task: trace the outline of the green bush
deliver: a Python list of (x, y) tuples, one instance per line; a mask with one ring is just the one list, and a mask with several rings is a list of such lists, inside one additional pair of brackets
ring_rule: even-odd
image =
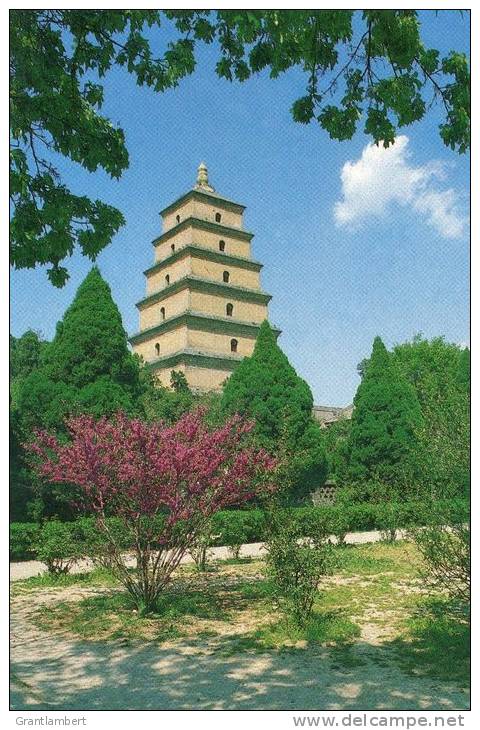
[(470, 598), (470, 527), (467, 521), (455, 519), (445, 508), (437, 508), (432, 511), (431, 519), (426, 526), (413, 528), (411, 532), (412, 537), (423, 558), (423, 575), (426, 585), (435, 589), (439, 589), (446, 593), (455, 607), (459, 606), (464, 609), (469, 604)]
[(263, 541), (265, 536), (265, 516), (264, 512), (258, 509), (240, 510), (220, 511), (213, 516), (213, 520), (212, 533), (215, 535), (214, 544), (228, 547), (233, 557), (238, 559), (241, 545), (244, 544)]
[[(428, 525), (432, 511), (432, 503), (417, 501), (400, 503), (390, 502), (330, 505), (319, 507), (304, 507), (291, 510), (300, 525), (300, 532), (307, 537), (315, 537), (319, 530), (335, 536), (340, 543), (346, 532), (381, 530), (390, 538), (396, 530), (417, 525)], [(467, 521), (469, 514), (469, 503), (465, 500), (457, 499), (439, 501), (435, 503), (435, 508), (444, 512), (448, 510), (449, 518), (454, 521)]]
[(271, 583), (272, 593), (281, 609), (300, 627), (305, 626), (312, 612), (313, 606), (322, 577), (330, 573), (333, 565), (331, 544), (322, 538), (312, 540), (311, 544), (305, 544), (299, 531), (299, 524), (292, 518), (284, 520), (285, 515), (280, 515), (276, 523), (279, 529), (272, 534), (267, 543), (267, 575)]
[(37, 539), (37, 558), (46, 564), (49, 573), (55, 576), (66, 575), (71, 568), (85, 553), (85, 544), (83, 538), (83, 532), (77, 522), (63, 522), (52, 520), (43, 524)]
[(36, 543), (40, 529), (39, 525), (35, 523), (10, 523), (10, 560), (17, 561), (32, 559), (36, 558)]
[[(92, 558), (105, 556), (110, 550), (109, 544), (106, 539), (103, 532), (98, 529), (95, 518), (89, 517), (85, 517), (75, 521), (81, 531), (81, 538), (85, 545), (85, 552)], [(133, 539), (120, 518), (112, 517), (108, 517), (106, 521), (110, 534), (117, 544), (122, 550), (130, 550), (133, 546)]]
[(189, 551), (192, 558), (199, 573), (206, 572), (209, 555), (208, 554), (208, 549), (215, 540), (215, 536), (213, 532), (213, 528), (212, 519), (208, 519), (203, 528), (199, 530), (194, 543)]

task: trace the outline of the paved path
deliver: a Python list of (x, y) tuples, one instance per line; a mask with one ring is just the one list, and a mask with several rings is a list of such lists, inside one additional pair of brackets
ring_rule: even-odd
[[(42, 574), (46, 571), (46, 565), (39, 561), (10, 562), (10, 580), (14, 581), (31, 577)], [(381, 540), (381, 533), (378, 531), (370, 531), (366, 532), (357, 532), (347, 533), (345, 540), (349, 544), (359, 544), (375, 542)], [(243, 545), (240, 553), (241, 557), (262, 557), (264, 554), (264, 543), (253, 543)], [(227, 547), (216, 547), (209, 550), (210, 559), (225, 559), (231, 556)], [(93, 566), (91, 560), (81, 560), (71, 570), (72, 573), (81, 573), (90, 571)], [(188, 554), (182, 562), (191, 563), (192, 559)], [(404, 537), (404, 532), (399, 529), (398, 534), (399, 539)]]

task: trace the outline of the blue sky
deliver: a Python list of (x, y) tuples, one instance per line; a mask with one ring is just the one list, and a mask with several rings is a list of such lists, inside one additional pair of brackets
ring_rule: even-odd
[[(417, 332), (464, 344), (469, 339), (469, 254), (468, 225), (469, 159), (446, 148), (438, 136), (439, 109), (435, 109), (425, 120), (402, 130), (402, 140), (387, 157), (380, 149), (365, 149), (370, 140), (360, 131), (350, 142), (333, 142), (319, 126), (294, 124), (289, 111), (292, 102), (304, 93), (305, 76), (295, 70), (272, 82), (265, 74), (235, 86), (214, 76), (215, 48), (201, 48), (197, 72), (174, 89), (160, 95), (139, 86), (121, 69), (106, 77), (104, 113), (125, 130), (131, 165), (120, 181), (112, 181), (102, 171), (91, 175), (72, 163), (58, 165), (66, 182), (76, 192), (103, 199), (121, 209), (127, 222), (97, 261), (120, 309), (126, 330), (131, 334), (139, 328), (135, 304), (145, 293), (143, 270), (153, 262), (152, 240), (160, 231), (159, 211), (193, 185), (199, 161), (205, 160), (216, 191), (246, 205), (245, 228), (254, 232), (253, 255), (264, 263), (262, 285), (272, 296), (269, 320), (283, 330), (279, 343), (300, 375), (310, 383), (316, 403), (343, 405), (351, 402), (358, 384), (356, 364), (369, 354), (374, 336), (380, 334), (388, 347), (411, 338)], [(17, 336), (29, 328), (40, 330), (49, 340), (91, 264), (76, 253), (67, 263), (71, 279), (61, 291), (51, 287), (42, 268), (11, 272), (11, 329)], [(441, 50), (468, 50), (468, 17), (452, 11), (423, 11), (425, 42)]]

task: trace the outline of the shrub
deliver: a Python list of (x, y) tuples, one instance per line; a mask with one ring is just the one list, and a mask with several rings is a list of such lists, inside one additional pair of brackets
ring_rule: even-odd
[(82, 540), (85, 554), (89, 556), (94, 563), (111, 570), (114, 557), (115, 551), (124, 552), (129, 551), (134, 549), (134, 544), (131, 535), (120, 518), (114, 517), (107, 517), (103, 528), (98, 524), (98, 520), (94, 517), (84, 517), (79, 519), (75, 522)]
[(32, 559), (36, 557), (36, 544), (40, 528), (39, 524), (33, 523), (10, 523), (10, 559), (13, 561)]
[(234, 558), (238, 558), (242, 544), (247, 544), (253, 542), (258, 542), (264, 540), (265, 526), (265, 513), (258, 509), (253, 510), (239, 510), (223, 511), (216, 514), (213, 519), (213, 530), (215, 533), (215, 544), (227, 546), (231, 554)]
[(84, 553), (85, 546), (82, 532), (77, 524), (55, 521), (48, 521), (42, 527), (39, 534), (37, 542), (37, 555), (38, 559), (46, 564), (49, 573), (55, 576), (65, 575)]
[(280, 519), (277, 523), (281, 525), (277, 533), (272, 535), (268, 542), (267, 565), (267, 574), (272, 584), (273, 592), (281, 609), (295, 621), (300, 626), (305, 626), (311, 614), (321, 578), (331, 572), (332, 562), (332, 556), (331, 545), (323, 539), (313, 541), (312, 545), (307, 544), (301, 539), (298, 526), (294, 520), (288, 520), (282, 524)]
[(455, 521), (445, 508), (436, 508), (433, 513), (430, 524), (413, 530), (411, 534), (422, 556), (424, 563), (423, 576), (430, 587), (444, 591), (454, 604), (464, 606), (469, 603), (470, 597), (470, 528), (468, 523)]
[(340, 542), (347, 532), (378, 530), (383, 531), (387, 537), (400, 528), (407, 528), (417, 525), (425, 525), (429, 523), (434, 505), (436, 509), (448, 513), (450, 521), (468, 521), (469, 507), (467, 500), (457, 499), (434, 502), (390, 502), (351, 504), (339, 504), (317, 507), (305, 507), (293, 509), (292, 513), (295, 519), (299, 523), (301, 535), (314, 538), (320, 529), (327, 535), (335, 535)]
[(403, 522), (401, 513), (401, 509), (397, 504), (389, 502), (385, 502), (377, 505), (377, 527), (380, 531), (382, 540), (386, 542), (395, 542), (399, 528)]
[[(448, 524), (461, 524), (469, 520), (469, 503), (462, 498), (433, 502), (416, 501), (388, 504), (388, 511), (383, 504), (372, 503), (302, 507), (285, 509), (282, 513), (290, 515), (298, 525), (299, 534), (314, 539), (324, 536), (335, 535), (340, 541), (344, 532), (380, 529), (385, 532), (393, 527), (410, 529), (431, 523), (434, 505), (436, 510), (445, 514)], [(235, 509), (219, 511), (213, 515), (210, 545), (221, 546), (226, 545), (235, 557), (241, 545), (265, 540), (268, 523), (265, 512), (259, 508), (251, 509)], [(85, 552), (95, 561), (108, 566), (111, 558), (111, 545), (113, 541), (121, 551), (134, 550), (134, 545), (131, 534), (119, 517), (106, 517), (105, 523), (109, 536), (99, 530), (95, 518), (85, 517), (75, 521), (82, 533), (82, 541), (86, 543)], [(10, 527), (11, 541), (10, 554), (12, 561), (36, 557), (36, 536), (40, 528), (36, 523), (11, 523)], [(165, 515), (159, 514), (153, 520), (152, 534), (161, 536)], [(158, 550), (162, 545), (153, 539), (152, 546)]]
[[(205, 425), (202, 411), (187, 414), (171, 427), (161, 422), (147, 423), (118, 414), (113, 420), (80, 415), (65, 422), (71, 439), (66, 443), (46, 432), (37, 433), (35, 442), (28, 445), (35, 457), (37, 473), (50, 482), (62, 484), (76, 484), (80, 491), (83, 506), (96, 516), (96, 527), (102, 536), (112, 571), (130, 594), (139, 611), (147, 613), (154, 610), (161, 593), (184, 556), (192, 548), (213, 514), (223, 508), (247, 502), (263, 492), (273, 490), (272, 474), (277, 462), (264, 451), (249, 445), (248, 435), (254, 425), (233, 417), (219, 429), (211, 430)], [(120, 519), (135, 553), (136, 569), (131, 571), (121, 544), (112, 533), (108, 519), (111, 515)]]
[(345, 545), (345, 539), (346, 535), (350, 530), (352, 521), (348, 511), (340, 506), (335, 506), (330, 511), (329, 520), (327, 524), (329, 528), (329, 532), (335, 536), (338, 544), (341, 545)]

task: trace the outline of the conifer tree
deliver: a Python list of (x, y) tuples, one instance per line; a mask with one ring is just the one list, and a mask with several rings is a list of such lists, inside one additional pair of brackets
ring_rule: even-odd
[[(42, 347), (39, 366), (18, 383), (13, 407), (12, 420), (18, 444), (28, 442), (35, 428), (44, 427), (58, 432), (63, 430), (65, 416), (87, 413), (97, 417), (123, 411), (133, 416), (142, 410), (139, 404), (142, 391), (137, 360), (129, 351), (120, 313), (112, 298), (110, 289), (97, 268), (93, 267), (79, 287), (72, 303), (57, 326), (55, 339)], [(54, 494), (54, 488), (42, 489), (42, 500), (49, 514), (68, 515), (60, 503), (60, 494)], [(23, 447), (18, 447), (18, 462), (23, 456)], [(22, 497), (18, 494), (14, 497), (17, 501)]]
[(414, 448), (417, 430), (422, 422), (421, 410), (414, 388), (400, 373), (393, 363), (380, 337), (375, 337), (372, 354), (366, 366), (362, 381), (355, 396), (348, 450), (349, 460), (347, 475), (354, 482), (365, 482), (369, 480), (378, 480), (395, 488), (401, 489), (400, 485)]
[(269, 323), (265, 320), (261, 325), (252, 356), (244, 358), (224, 385), (221, 407), (226, 414), (236, 413), (255, 420), (255, 437), (260, 445), (277, 453), (280, 448), (289, 458), (291, 472), (286, 479), (292, 484), (289, 499), (297, 502), (304, 498), (307, 492), (322, 484), (326, 475), (326, 459), (319, 427), (312, 417), (313, 399), (309, 386), (296, 372), (278, 345)]
[(57, 326), (54, 340), (45, 348), (40, 367), (23, 381), (18, 398), (18, 408), (22, 415), (24, 424), (29, 428), (33, 426), (61, 427), (64, 416), (76, 412), (87, 412), (97, 416), (106, 415), (121, 410), (131, 413), (136, 412), (142, 387), (140, 383), (138, 363), (133, 354), (129, 351), (120, 313), (112, 297), (110, 289), (97, 267), (93, 267), (79, 287), (72, 303)]
[(306, 382), (299, 377), (278, 345), (269, 323), (265, 320), (261, 326), (252, 356), (244, 358), (225, 384), (223, 391), (222, 404), (226, 414), (238, 413), (256, 420), (256, 432), (259, 439), (266, 446), (272, 446), (283, 436), (294, 441), (301, 437), (311, 419), (313, 404), (312, 392)]
[(98, 268), (94, 266), (79, 287), (72, 303), (57, 326), (55, 338), (46, 351), (44, 359), (44, 369), (49, 378), (56, 382), (62, 382), (76, 388), (91, 387), (95, 381), (102, 379), (115, 383), (132, 396), (137, 394), (139, 385), (138, 366), (134, 357), (128, 349), (126, 332), (123, 327), (120, 313), (112, 297), (110, 287), (102, 277)]

